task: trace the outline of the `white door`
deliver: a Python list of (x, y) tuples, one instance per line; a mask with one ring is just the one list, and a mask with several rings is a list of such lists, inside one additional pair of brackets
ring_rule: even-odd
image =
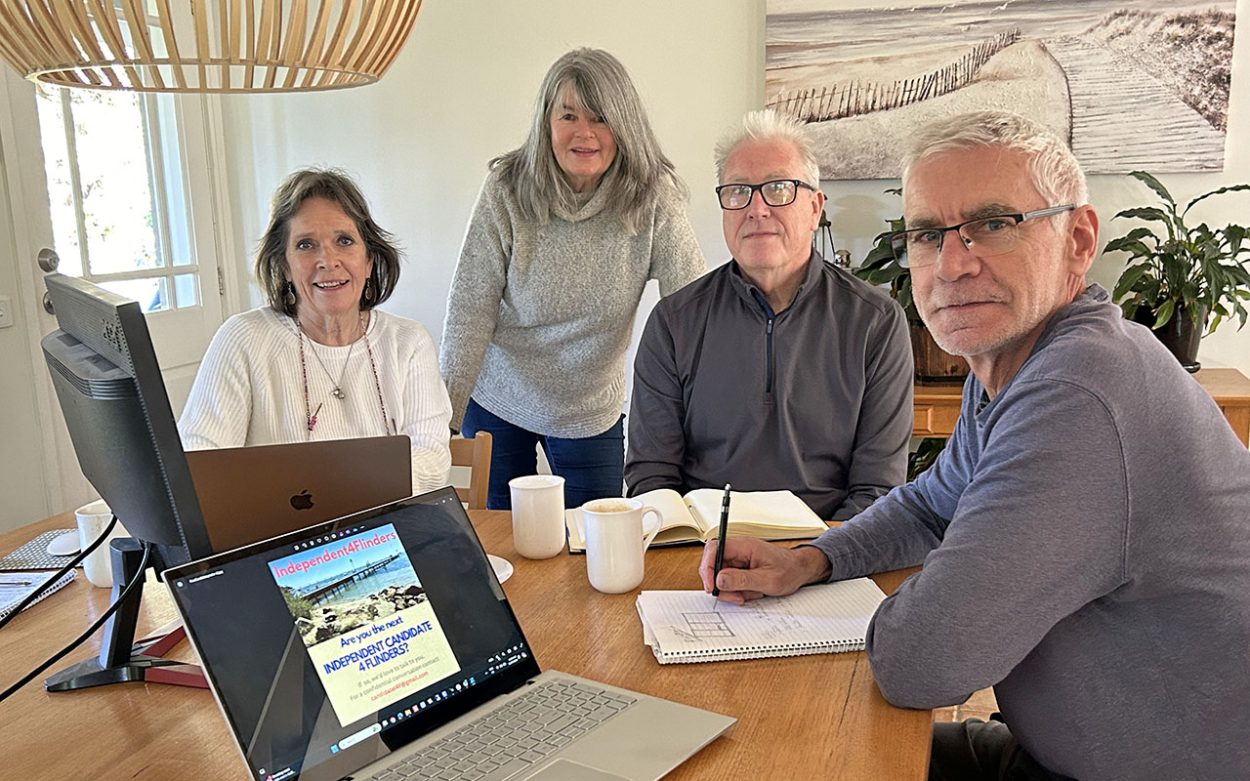
[(84, 277), (142, 303), (175, 414), (181, 410), (207, 343), (223, 317), (219, 247), (226, 245), (215, 195), (213, 128), (218, 125), (215, 101), (201, 96), (145, 96), (132, 93), (37, 88), (17, 75), (7, 64), (0, 64), (0, 173), (0, 255), (0, 310), (8, 300), (15, 326), (6, 329), (0, 312), (0, 407), (6, 408), (0, 421), (0, 524), (5, 529), (78, 506), (96, 495), (80, 473), (38, 343), (57, 323), (42, 307), (44, 269), (37, 260), (55, 250), (59, 272)]

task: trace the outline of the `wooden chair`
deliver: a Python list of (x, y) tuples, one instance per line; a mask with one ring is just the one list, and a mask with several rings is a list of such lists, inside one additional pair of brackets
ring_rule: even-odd
[(456, 491), (462, 502), (466, 502), (469, 509), (486, 509), (487, 503), (492, 446), (492, 436), (487, 432), (479, 431), (473, 439), (455, 438), (449, 440), (452, 466), (470, 467), (471, 471), (469, 486), (465, 488), (457, 486)]

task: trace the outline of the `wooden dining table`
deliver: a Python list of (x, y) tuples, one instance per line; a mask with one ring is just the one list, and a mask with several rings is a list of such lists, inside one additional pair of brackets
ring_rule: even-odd
[[(738, 724), (667, 776), (672, 779), (865, 779), (916, 780), (926, 777), (932, 716), (929, 711), (895, 708), (881, 697), (864, 652), (698, 664), (660, 665), (644, 644), (633, 593), (605, 596), (588, 585), (584, 556), (562, 553), (548, 560), (527, 560), (514, 551), (508, 512), (471, 511), (473, 523), (486, 550), (511, 562), (515, 570), (503, 587), (540, 665), (733, 716)], [(17, 779), (243, 779), (249, 776), (217, 705), (208, 690), (143, 683), (120, 684), (66, 693), (46, 693), (41, 682), (49, 673), (98, 651), (99, 632), (45, 674), (0, 704), (0, 776)], [(25, 611), (0, 632), (0, 687), (5, 687), (77, 636), (108, 607), (111, 592), (91, 586), (80, 574), (72, 584)], [(696, 589), (700, 547), (682, 546), (648, 551), (643, 589)], [(163, 584), (150, 582), (144, 593), (139, 632), (150, 632), (177, 619)], [(0, 554), (7, 553), (46, 530), (73, 527), (73, 514), (62, 514), (0, 535)], [(898, 571), (873, 578), (889, 594), (911, 571)], [(171, 656), (194, 662), (194, 653), (184, 642)]]

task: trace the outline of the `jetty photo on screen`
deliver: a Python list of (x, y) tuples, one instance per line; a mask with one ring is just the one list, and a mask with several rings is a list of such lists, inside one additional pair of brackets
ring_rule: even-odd
[(334, 537), (324, 544), (268, 563), (312, 663), (339, 720), (345, 726), (368, 716), (461, 669), (393, 524), (388, 524), (361, 533)]

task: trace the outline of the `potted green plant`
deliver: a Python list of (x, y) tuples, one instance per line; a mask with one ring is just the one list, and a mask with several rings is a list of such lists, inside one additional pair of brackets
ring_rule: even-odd
[(1121, 251), (1129, 253), (1127, 264), (1114, 288), (1113, 299), (1121, 306), (1125, 316), (1150, 327), (1189, 372), (1196, 372), (1200, 366), (1196, 359), (1200, 337), (1215, 330), (1226, 319), (1236, 316), (1239, 329), (1245, 325), (1248, 314), (1244, 302), (1250, 299), (1250, 245), (1246, 241), (1248, 228), (1235, 224), (1213, 229), (1204, 222), (1194, 227), (1185, 222), (1191, 209), (1204, 199), (1230, 192), (1250, 190), (1250, 183), (1221, 187), (1190, 200), (1182, 210), (1166, 188), (1153, 176), (1141, 170), (1129, 174), (1148, 186), (1164, 204), (1120, 210), (1112, 219), (1131, 218), (1159, 225), (1136, 227), (1105, 245), (1104, 252)]
[[(903, 308), (908, 320), (917, 380), (935, 382), (962, 380), (969, 372), (968, 364), (962, 357), (951, 355), (939, 347), (922, 321), (914, 304), (909, 269), (898, 264), (891, 247), (890, 237), (894, 232), (904, 229), (902, 217), (886, 221), (890, 229), (875, 237), (874, 246), (853, 273), (871, 284), (889, 286), (890, 292)], [(895, 188), (884, 191), (898, 196), (902, 190)]]

